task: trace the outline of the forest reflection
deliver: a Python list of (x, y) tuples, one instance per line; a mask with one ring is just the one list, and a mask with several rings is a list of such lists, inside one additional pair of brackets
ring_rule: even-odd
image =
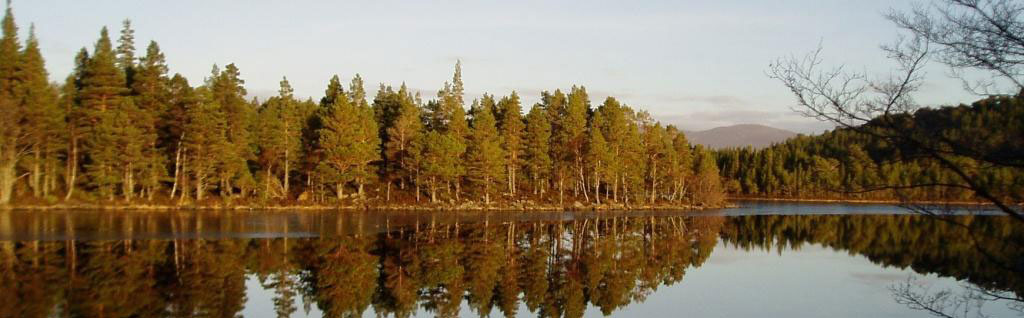
[[(297, 310), (300, 303), (316, 305), (327, 317), (358, 317), (372, 311), (382, 316), (409, 317), (421, 309), (439, 317), (455, 317), (463, 307), (483, 316), (581, 317), (589, 306), (607, 315), (630, 304), (639, 303), (662, 286), (680, 283), (688, 271), (704, 264), (719, 241), (745, 249), (797, 249), (806, 244), (819, 244), (869, 258), (873, 262), (887, 266), (912, 267), (915, 271), (955, 277), (991, 289), (1022, 293), (1021, 273), (998, 265), (1020, 259), (1022, 235), (1018, 225), (1005, 217), (957, 217), (964, 226), (915, 215), (883, 216), (759, 216), (737, 217), (711, 216), (671, 217), (659, 216), (587, 218), (566, 221), (548, 220), (493, 222), (388, 222), (380, 231), (343, 231), (317, 237), (233, 238), (208, 239), (174, 235), (169, 239), (74, 240), (33, 240), (0, 242), (0, 317), (238, 317), (247, 301), (246, 278), (256, 276), (264, 289), (273, 290), (273, 308), (284, 318)], [(197, 233), (196, 221), (174, 225), (182, 233)], [(985, 231), (989, 238), (977, 238), (971, 231)]]

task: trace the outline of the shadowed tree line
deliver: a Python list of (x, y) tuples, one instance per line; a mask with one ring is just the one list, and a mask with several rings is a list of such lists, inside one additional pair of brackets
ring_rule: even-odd
[[(1024, 202), (1024, 172), (1019, 164), (1020, 154), (1024, 152), (1024, 96), (1003, 96), (983, 99), (970, 105), (936, 108), (922, 108), (911, 114), (893, 115), (871, 121), (856, 129), (841, 128), (816, 136), (799, 136), (764, 149), (755, 150), (750, 148), (717, 150), (716, 157), (728, 192), (737, 195), (774, 197), (830, 199), (859, 199), (949, 201), (987, 201), (977, 193), (982, 191), (1011, 204)], [(935, 141), (925, 146), (881, 139), (860, 130), (884, 132), (891, 129), (895, 126), (919, 139)], [(975, 180), (975, 185), (968, 185), (955, 171), (944, 166), (928, 152), (938, 152), (954, 162)]]
[(278, 316), (286, 317), (300, 309), (298, 299), (323, 311), (326, 317), (358, 317), (369, 310), (389, 316), (407, 317), (422, 309), (441, 317), (453, 317), (464, 305), (478, 314), (516, 316), (522, 305), (539, 317), (581, 317), (588, 306), (594, 306), (607, 315), (631, 303), (641, 302), (660, 286), (680, 282), (689, 268), (700, 266), (711, 254), (724, 218), (718, 217), (615, 217), (562, 222), (418, 224), (371, 235), (355, 234), (335, 237), (262, 239), (74, 241), (46, 242), (42, 241), (0, 242), (0, 315), (23, 317), (233, 317), (239, 314), (247, 299), (245, 281), (253, 274), (263, 287), (274, 292), (273, 303)]
[(271, 204), (310, 203), (367, 205), (418, 202), (461, 204), (466, 202), (505, 203), (668, 205), (719, 205), (722, 199), (718, 174), (711, 152), (691, 146), (680, 129), (655, 122), (647, 112), (636, 110), (610, 97), (594, 108), (584, 86), (542, 92), (540, 102), (525, 110), (516, 91), (504, 96), (486, 95), (467, 102), (460, 63), (456, 63), (453, 77), (433, 96), (425, 98), (405, 86), (380, 85), (375, 96), (369, 96), (363, 80), (357, 73), (346, 87), (337, 75), (329, 80), (323, 97), (318, 100), (298, 98), (286, 77), (281, 80), (278, 95), (262, 100), (248, 96), (241, 70), (234, 64), (216, 66), (198, 87), (179, 74), (172, 75), (158, 43), (150, 41), (143, 54), (137, 54), (131, 22), (126, 20), (115, 40), (104, 27), (92, 50), (80, 49), (71, 74), (61, 83), (49, 83), (34, 31), (23, 46), (9, 6), (4, 17), (0, 53), (0, 134), (0, 205), (69, 202), (190, 204), (251, 203)]

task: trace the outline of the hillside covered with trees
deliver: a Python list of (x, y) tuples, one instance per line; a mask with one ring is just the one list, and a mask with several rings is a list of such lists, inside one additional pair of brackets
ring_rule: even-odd
[(556, 206), (591, 204), (622, 206), (716, 206), (722, 203), (719, 176), (712, 152), (691, 145), (679, 129), (656, 122), (647, 114), (609, 97), (594, 108), (584, 86), (543, 92), (539, 103), (525, 108), (515, 91), (505, 96), (487, 95), (467, 102), (460, 65), (435, 96), (424, 97), (405, 86), (380, 85), (373, 97), (357, 73), (346, 86), (337, 75), (330, 79), (320, 100), (296, 98), (286, 77), (280, 81), (279, 95), (263, 100), (248, 97), (242, 72), (234, 63), (214, 68), (204, 82), (195, 85), (179, 74), (172, 74), (158, 43), (151, 41), (139, 55), (129, 20), (114, 41), (105, 27), (91, 50), (83, 48), (75, 58), (75, 70), (61, 83), (50, 83), (34, 32), (22, 43), (10, 7), (4, 17), (0, 53), (0, 159), (0, 205), (47, 205), (60, 203), (196, 205), (287, 205), (296, 204), (381, 206), (416, 202), (460, 205), (469, 202), (515, 205), (545, 204)]
[[(972, 188), (983, 189), (997, 198), (1011, 202), (1021, 202), (1024, 194), (1024, 172), (1019, 164), (1024, 148), (1024, 96), (1001, 96), (983, 99), (972, 104), (937, 108), (923, 108), (910, 115), (897, 115), (875, 119), (864, 126), (866, 130), (839, 129), (816, 136), (799, 136), (764, 149), (736, 148), (717, 151), (716, 156), (729, 193), (736, 196), (787, 198), (946, 201), (983, 201)], [(882, 134), (895, 129), (906, 136), (905, 140), (929, 140), (926, 144), (892, 143), (873, 136), (873, 131)], [(926, 155), (930, 150), (944, 155), (962, 169), (958, 171), (942, 167), (935, 156)], [(965, 185), (958, 176), (960, 172), (979, 180), (977, 185)]]

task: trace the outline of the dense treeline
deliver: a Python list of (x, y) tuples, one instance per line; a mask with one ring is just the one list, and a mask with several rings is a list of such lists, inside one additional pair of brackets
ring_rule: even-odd
[[(299, 302), (322, 311), (324, 317), (362, 317), (371, 310), (381, 317), (411, 317), (423, 310), (437, 317), (457, 317), (463, 305), (481, 316), (518, 317), (522, 307), (539, 317), (582, 317), (587, 307), (595, 307), (608, 315), (634, 302), (641, 302), (660, 286), (680, 283), (689, 269), (698, 267), (709, 258), (724, 218), (718, 217), (617, 218), (552, 222), (467, 223), (408, 227), (370, 235), (350, 234), (341, 237), (207, 240), (199, 239), (41, 242), (0, 242), (0, 315), (7, 317), (49, 317), (57, 314), (78, 317), (239, 317), (247, 299), (247, 280), (255, 277), (263, 288), (273, 291), (273, 306), (278, 318), (291, 316), (300, 309)], [(182, 222), (174, 233), (194, 233), (199, 230), (194, 223)]]
[[(1024, 171), (1019, 164), (1024, 148), (1024, 96), (986, 98), (970, 105), (936, 108), (923, 108), (911, 115), (894, 115), (867, 123), (868, 133), (839, 129), (816, 136), (799, 136), (764, 149), (739, 148), (716, 151), (717, 160), (728, 191), (733, 195), (794, 198), (964, 201), (985, 200), (976, 196), (974, 189), (983, 189), (1008, 202), (1024, 202)], [(872, 130), (881, 134), (890, 133), (896, 126), (900, 133), (921, 140), (935, 140), (928, 144), (891, 144), (871, 135)], [(978, 184), (969, 186), (954, 171), (943, 166), (934, 157), (922, 154), (932, 148), (956, 164), (966, 175), (975, 176)], [(886, 120), (883, 130), (872, 127), (880, 120)]]
[(692, 148), (679, 128), (658, 124), (645, 112), (636, 110), (610, 97), (594, 108), (583, 86), (543, 93), (540, 102), (525, 110), (515, 91), (506, 96), (485, 95), (466, 104), (460, 64), (456, 64), (454, 77), (429, 101), (403, 85), (397, 88), (382, 84), (371, 99), (359, 74), (346, 87), (338, 76), (331, 78), (320, 101), (297, 99), (286, 77), (280, 83), (279, 95), (263, 100), (248, 97), (239, 68), (232, 64), (216, 67), (200, 86), (194, 86), (179, 74), (171, 75), (159, 46), (151, 41), (143, 56), (135, 57), (134, 32), (126, 20), (115, 47), (105, 27), (91, 52), (83, 48), (75, 59), (75, 69), (62, 84), (49, 84), (34, 32), (22, 49), (12, 15), (8, 7), (0, 43), (0, 108), (4, 129), (0, 147), (0, 202), (53, 202), (60, 199), (93, 202), (156, 202), (203, 204), (244, 200), (251, 202), (313, 202), (331, 204), (345, 202), (511, 202), (617, 204), (691, 204), (718, 205), (722, 199), (717, 168), (712, 154), (700, 147)]

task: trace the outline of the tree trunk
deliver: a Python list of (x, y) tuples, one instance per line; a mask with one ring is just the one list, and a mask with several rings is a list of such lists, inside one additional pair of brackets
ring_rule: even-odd
[(270, 183), (272, 176), (271, 165), (268, 165), (267, 168), (265, 180), (265, 190), (263, 195), (264, 199), (266, 199), (270, 197), (270, 193), (271, 181)]
[(174, 165), (175, 169), (174, 172), (174, 181), (172, 186), (172, 190), (169, 197), (173, 199), (178, 189), (181, 176), (180, 171), (181, 167), (182, 141), (184, 136), (184, 132), (178, 142), (175, 157)]
[(0, 167), (0, 205), (4, 205), (9, 204), (12, 198), (14, 185), (17, 177), (15, 169), (16, 165), (14, 149), (0, 149)]
[(33, 148), (32, 153), (33, 151), (34, 160), (32, 164), (31, 186), (32, 188), (33, 196), (37, 198), (41, 196), (41, 179), (42, 171), (40, 163), (42, 159), (41, 149), (40, 145), (37, 143), (32, 146)]
[(651, 183), (650, 204), (654, 204), (656, 197), (657, 193), (656, 189), (657, 183), (657, 164), (653, 162), (652, 163)]
[(283, 173), (283, 183), (284, 197), (287, 199), (290, 193), (289, 188), (289, 170), (290, 166), (289, 161), (289, 156), (290, 154), (288, 150), (285, 150), (284, 170)]
[(431, 203), (435, 203), (437, 202), (436, 197), (436, 184), (435, 177), (432, 176), (431, 179), (430, 183), (431, 193)]
[(564, 179), (563, 175), (564, 173), (559, 168), (558, 178), (559, 198), (559, 203), (560, 205), (564, 204), (564, 194), (563, 179)]
[(618, 202), (618, 196), (619, 180), (619, 176), (614, 176), (613, 189), (613, 202)]
[(202, 201), (204, 194), (203, 184), (205, 183), (204, 176), (201, 174), (197, 173), (195, 180), (196, 186), (195, 184), (196, 198), (197, 203), (198, 203)]
[(595, 203), (597, 204), (601, 204), (600, 197), (600, 175), (598, 171), (599, 171), (600, 167), (600, 163), (599, 162), (595, 164), (594, 181), (594, 191)]
[(76, 179), (77, 175), (78, 159), (77, 139), (72, 129), (71, 145), (70, 154), (67, 166), (67, 173), (68, 177), (67, 180), (65, 200), (69, 200), (72, 196), (75, 188)]

